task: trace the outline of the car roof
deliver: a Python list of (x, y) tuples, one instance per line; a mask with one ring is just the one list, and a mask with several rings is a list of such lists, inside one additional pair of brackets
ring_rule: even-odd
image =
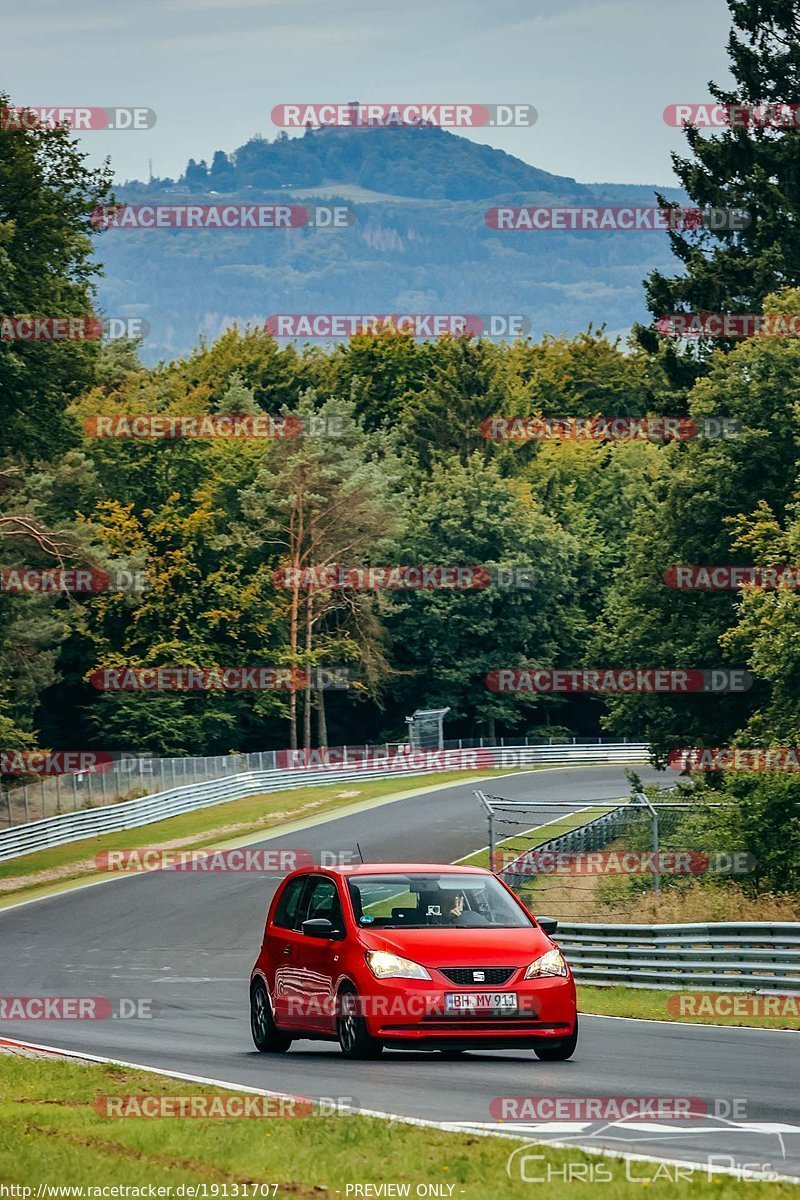
[(428, 874), (432, 873), (443, 874), (447, 873), (460, 874), (466, 873), (487, 875), (492, 873), (486, 869), (479, 867), (454, 864), (430, 863), (385, 863), (381, 862), (345, 865), (327, 868), (331, 873), (344, 875), (377, 874)]

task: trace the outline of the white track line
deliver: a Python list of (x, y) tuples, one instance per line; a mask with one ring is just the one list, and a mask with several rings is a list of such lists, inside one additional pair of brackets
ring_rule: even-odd
[(596, 1014), (579, 1008), (579, 1013), (584, 1016), (600, 1019), (618, 1020), (628, 1022), (637, 1021), (643, 1023), (654, 1023), (677, 1027), (687, 1026), (706, 1029), (718, 1029), (745, 1030), (758, 1033), (769, 1033), (790, 1034), (796, 1037), (800, 1034), (800, 1030), (754, 1026), (723, 1025), (712, 1022), (706, 1023), (677, 1020), (672, 1021), (663, 1019), (634, 1017), (628, 1017), (606, 1014)]
[[(0, 1045), (7, 1045), (48, 1052), (62, 1057), (141, 1070), (163, 1077), (198, 1083), (227, 1090), (271, 1097), (308, 1100), (309, 1098), (192, 1074), (147, 1066), (137, 1063), (21, 1041), (0, 1038)], [(413, 1126), (432, 1128), (453, 1133), (469, 1133), (475, 1136), (497, 1137), (507, 1140), (521, 1141), (519, 1135), (509, 1131), (455, 1122), (442, 1122), (357, 1107), (341, 1109), (352, 1114)], [(601, 1157), (679, 1167), (709, 1174), (708, 1167), (694, 1161), (631, 1153), (589, 1145), (581, 1145), (570, 1142), (548, 1142), (530, 1142), (537, 1146), (579, 1151)], [(747, 1171), (747, 1178), (800, 1184), (800, 1177), (779, 1175), (772, 1172)], [(744, 1168), (728, 1167), (715, 1167), (713, 1173), (743, 1178)]]

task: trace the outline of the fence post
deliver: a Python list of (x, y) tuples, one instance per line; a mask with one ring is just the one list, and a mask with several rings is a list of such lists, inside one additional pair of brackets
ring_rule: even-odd
[(60, 785), (60, 778), (57, 773), (55, 776), (56, 802), (56, 811), (59, 815), (61, 812)]
[(489, 862), (489, 869), (494, 871), (494, 813), (491, 804), (486, 796), (483, 792), (477, 790), (472, 793), (485, 808), (488, 816)]
[(74, 771), (72, 775), (73, 799), (73, 810), (77, 812), (78, 804), (77, 776)]
[(660, 876), (659, 853), (659, 833), (658, 814), (655, 808), (651, 808), (652, 818), (652, 839), (654, 855), (654, 895), (660, 895)]
[(9, 826), (13, 826), (13, 819), (10, 792), (7, 788), (6, 791), (6, 800), (8, 812), (8, 816)]

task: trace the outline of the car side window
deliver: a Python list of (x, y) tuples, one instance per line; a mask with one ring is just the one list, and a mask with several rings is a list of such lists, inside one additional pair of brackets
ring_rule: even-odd
[(290, 881), (285, 888), (278, 903), (273, 919), (273, 924), (281, 928), (292, 929), (296, 927), (296, 921), (300, 901), (308, 876), (300, 876)]
[(342, 931), (344, 927), (341, 904), (336, 884), (331, 878), (320, 876), (313, 880), (310, 888), (303, 920), (326, 918), (330, 920), (334, 929)]

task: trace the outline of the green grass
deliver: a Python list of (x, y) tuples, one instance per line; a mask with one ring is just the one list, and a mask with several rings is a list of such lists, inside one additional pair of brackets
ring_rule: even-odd
[[(148, 825), (50, 848), (0, 863), (0, 907), (19, 899), (61, 890), (66, 882), (105, 875), (94, 867), (94, 857), (104, 851), (161, 846), (179, 841), (182, 849), (225, 846), (299, 819), (315, 820), (326, 814), (384, 798), (404, 795), (448, 783), (462, 783), (508, 773), (507, 767), (493, 770), (440, 772), (416, 776), (399, 775), (387, 780), (342, 781), (262, 794), (197, 810)], [(537, 764), (520, 770), (542, 770), (546, 767)]]
[[(277, 1183), (277, 1197), (347, 1196), (347, 1184), (409, 1184), (412, 1197), (418, 1184), (453, 1185), (453, 1200), (501, 1200), (535, 1196), (531, 1183), (508, 1177), (505, 1164), (519, 1141), (401, 1125), (365, 1117), (338, 1115), (291, 1118), (108, 1118), (95, 1110), (95, 1102), (105, 1096), (232, 1094), (209, 1086), (178, 1081), (120, 1066), (31, 1059), (0, 1054), (0, 1182), (33, 1188), (40, 1186), (167, 1186), (206, 1184), (208, 1196), (234, 1195), (233, 1184)], [(533, 1164), (538, 1173), (561, 1171), (547, 1187), (547, 1196), (559, 1200), (574, 1196), (574, 1183), (564, 1178), (564, 1166), (586, 1173), (599, 1165), (614, 1178), (602, 1188), (608, 1200), (641, 1196), (642, 1184), (626, 1181), (624, 1162), (571, 1151), (536, 1148), (547, 1160)], [(704, 1172), (676, 1183), (664, 1182), (666, 1167), (639, 1162), (633, 1174), (659, 1182), (658, 1197), (731, 1200), (743, 1196), (742, 1182), (723, 1175), (710, 1182)], [(747, 1183), (747, 1197), (798, 1196), (790, 1183)], [(264, 1062), (264, 1081), (273, 1081), (281, 1075)], [(443, 1096), (441, 1119), (457, 1115)], [(453, 1064), (454, 1092), (459, 1068)]]
[[(620, 802), (613, 801), (567, 814), (535, 828), (535, 838), (531, 838), (531, 831), (520, 831), (498, 842), (495, 846), (495, 852), (523, 853), (546, 841), (562, 835), (608, 812)], [(489, 852), (487, 847), (457, 861), (462, 865), (489, 867)]]
[[(786, 1006), (788, 1011), (784, 1015), (776, 1016), (734, 1014), (730, 1016), (719, 1012), (710, 1015), (695, 1011), (687, 1011), (685, 1015), (672, 1011), (668, 1005), (671, 997), (684, 997), (683, 1003), (688, 1004), (685, 998), (688, 994), (711, 995), (712, 999), (718, 994), (705, 992), (701, 987), (688, 989), (684, 992), (658, 989), (642, 989), (623, 986), (601, 987), (579, 984), (578, 989), (579, 1010), (584, 1013), (705, 1024), (721, 1026), (746, 1026), (755, 1028), (800, 1030), (800, 997), (790, 998)], [(751, 1000), (754, 994), (738, 991), (725, 994), (735, 996), (741, 1001)], [(757, 1003), (762, 1003), (767, 997), (760, 996)]]

